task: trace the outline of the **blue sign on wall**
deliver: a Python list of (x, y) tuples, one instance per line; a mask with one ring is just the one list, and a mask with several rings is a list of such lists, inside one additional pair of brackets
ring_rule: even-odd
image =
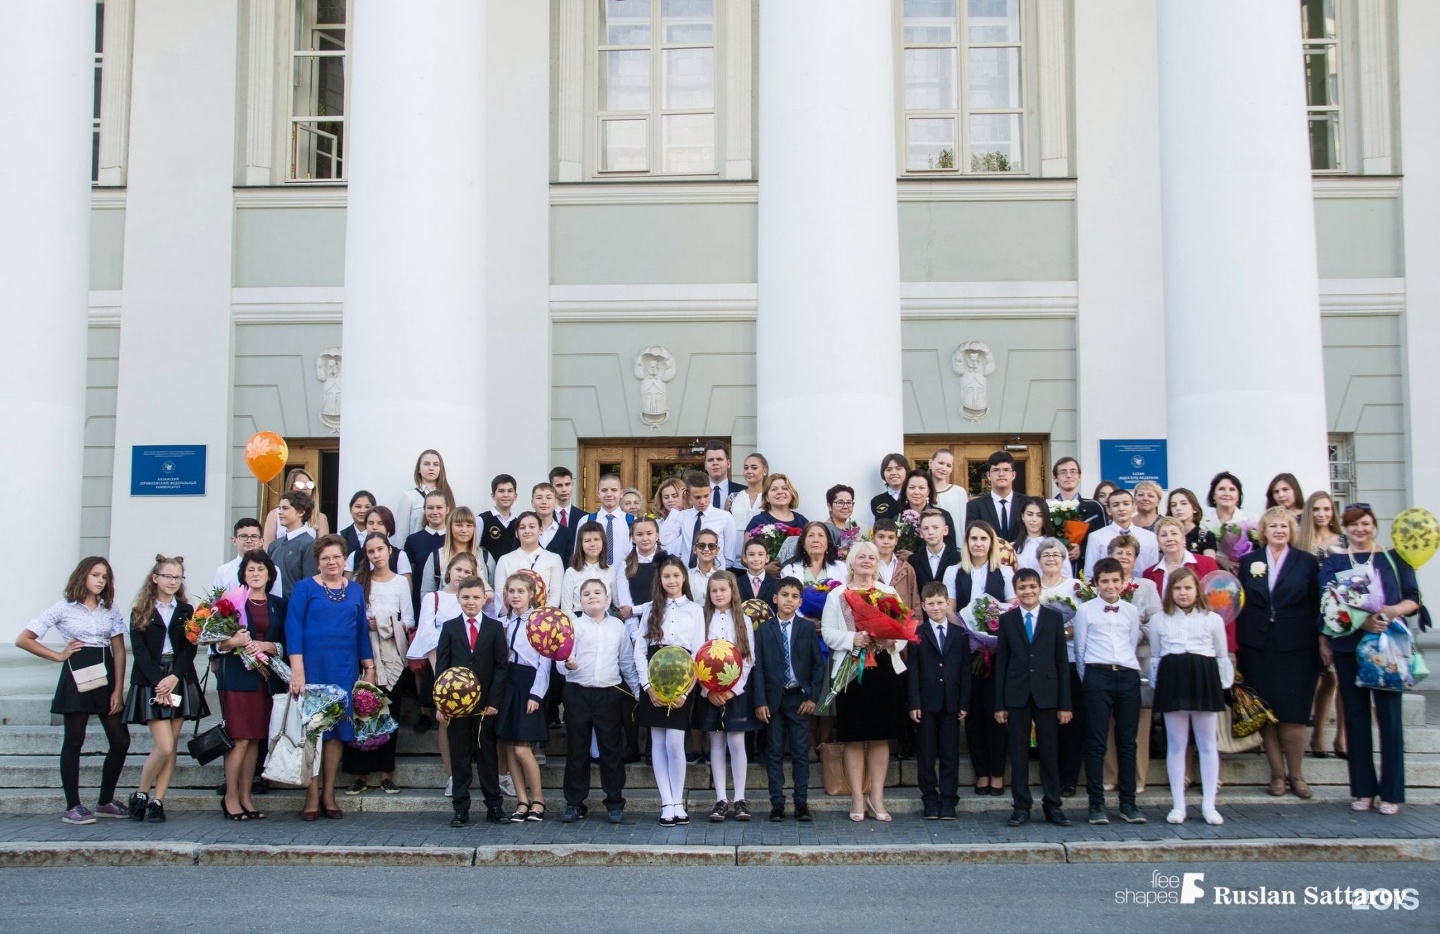
[(176, 496), (205, 495), (206, 445), (134, 445), (132, 449), (131, 496)]
[(1102, 440), (1100, 442), (1101, 478), (1114, 481), (1123, 488), (1132, 489), (1142, 480), (1156, 481), (1162, 488), (1168, 488), (1167, 443), (1165, 439), (1142, 440)]

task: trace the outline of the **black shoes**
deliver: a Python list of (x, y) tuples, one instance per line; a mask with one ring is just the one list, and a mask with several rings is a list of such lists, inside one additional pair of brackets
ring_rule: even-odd
[(450, 822), (451, 828), (459, 828), (464, 826), (469, 823), (468, 811), (455, 811)]
[(752, 816), (748, 808), (747, 802), (743, 799), (735, 802), (732, 808), (731, 815), (736, 821), (747, 822), (751, 820)]
[(785, 808), (783, 803), (772, 805), (769, 814), (769, 821), (774, 822), (782, 822), (785, 818)]
[(147, 807), (149, 801), (147, 793), (135, 792), (130, 795), (127, 803), (129, 815), (133, 820), (140, 821), (145, 820)]
[(940, 810), (938, 805), (930, 804), (925, 804), (923, 812), (923, 820), (939, 820), (940, 816)]
[(561, 822), (567, 824), (576, 822), (585, 818), (589, 810), (583, 805), (568, 805), (565, 810), (561, 818)]
[(949, 805), (943, 805), (940, 809), (939, 819), (943, 821), (952, 821), (956, 820), (956, 807)]
[(1107, 825), (1110, 823), (1107, 813), (1103, 804), (1093, 804), (1089, 806), (1088, 817), (1088, 823), (1092, 825)]
[(271, 789), (271, 785), (269, 781), (259, 776), (252, 778), (251, 787), (252, 795), (262, 795), (270, 793)]
[(1077, 785), (1066, 785), (1062, 787), (1062, 797), (1073, 797), (1077, 792)]
[(418, 734), (422, 734), (431, 730), (434, 724), (430, 717), (422, 713), (418, 716), (414, 726), (414, 732)]
[(607, 818), (609, 823), (616, 825), (623, 823), (624, 812), (622, 807), (614, 807), (607, 810)]
[(1120, 807), (1120, 813), (1123, 820), (1128, 823), (1133, 824), (1143, 824), (1147, 823), (1147, 819), (1134, 803), (1124, 804), (1122, 803)]
[(1017, 808), (1011, 811), (1013, 812), (1007, 822), (1008, 826), (1013, 828), (1021, 826), (1029, 821), (1030, 817), (1030, 811), (1023, 809)]
[(1058, 807), (1044, 809), (1045, 819), (1051, 824), (1062, 827), (1068, 827), (1072, 826), (1071, 820), (1067, 818), (1063, 811)]
[(802, 803), (797, 803), (795, 807), (796, 821), (807, 823), (813, 822), (814, 819), (808, 804)]
[(162, 802), (158, 800), (151, 800), (146, 807), (145, 821), (149, 823), (161, 823), (166, 822), (166, 816)]
[(727, 801), (719, 800), (709, 814), (708, 821), (717, 823), (724, 822), (729, 815), (729, 807)]

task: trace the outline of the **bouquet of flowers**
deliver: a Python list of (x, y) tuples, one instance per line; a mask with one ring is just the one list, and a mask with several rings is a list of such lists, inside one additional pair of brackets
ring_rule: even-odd
[[(223, 588), (216, 587), (211, 590), (195, 609), (191, 620), (186, 626), (186, 638), (194, 644), (203, 646), (217, 645), (231, 638), (248, 626), (244, 608), (248, 592), (246, 588), (238, 587), (227, 591)], [(242, 652), (237, 653), (248, 670), (257, 671), (267, 677), (276, 661), (261, 651), (251, 655)]]
[(1139, 583), (1133, 579), (1126, 582), (1122, 587), (1120, 598), (1122, 601), (1133, 603), (1134, 597), (1139, 588)]
[(851, 521), (845, 528), (841, 530), (837, 547), (837, 556), (842, 561), (847, 557), (850, 547), (861, 538), (862, 530), (859, 525)]
[(359, 750), (371, 750), (384, 745), (398, 728), (398, 723), (389, 712), (390, 700), (378, 687), (364, 680), (356, 680), (351, 692), (354, 726), (354, 738), (348, 745)]
[(799, 611), (800, 615), (813, 620), (820, 620), (828, 594), (836, 587), (841, 585), (839, 581), (828, 579), (805, 587), (802, 593), (802, 599)]
[(767, 523), (747, 532), (747, 540), (759, 540), (765, 545), (770, 561), (778, 560), (782, 549), (787, 541), (798, 538), (803, 531), (799, 528), (781, 523)]
[(307, 742), (317, 743), (322, 735), (350, 716), (346, 708), (347, 693), (337, 685), (329, 684), (307, 684), (301, 696), (301, 708)]
[(896, 520), (899, 536), (897, 547), (897, 551), (912, 552), (918, 551), (923, 544), (918, 531), (920, 516), (915, 509), (904, 509)]
[[(856, 631), (866, 633), (873, 640), (887, 640), (919, 642), (918, 625), (911, 610), (895, 595), (874, 589), (860, 591), (845, 590), (845, 601), (854, 620)], [(820, 707), (831, 708), (839, 694), (844, 692), (852, 681), (863, 681), (863, 670), (875, 667), (873, 644), (863, 648), (853, 649), (845, 656), (833, 677), (828, 693)]]
[(1322, 632), (1330, 637), (1341, 637), (1353, 634), (1375, 613), (1383, 607), (1383, 593), (1368, 564), (1357, 567), (1327, 584), (1321, 598)]
[(1070, 544), (1080, 544), (1089, 532), (1089, 523), (1081, 517), (1078, 506), (1078, 501), (1069, 502), (1056, 499), (1045, 501), (1053, 526), (1063, 539)]
[(1075, 597), (1080, 603), (1087, 602), (1096, 598), (1097, 592), (1092, 582), (1086, 579), (1082, 573), (1073, 586)]
[(993, 663), (993, 652), (997, 643), (1000, 618), (1014, 605), (1004, 603), (986, 594), (981, 594), (973, 600), (964, 612), (969, 618), (971, 631), (972, 672), (979, 677), (989, 672)]
[(1042, 606), (1047, 606), (1061, 613), (1063, 620), (1068, 623), (1074, 616), (1078, 610), (1078, 603), (1073, 597), (1062, 594), (1051, 594), (1041, 598)]
[(1255, 548), (1257, 533), (1253, 525), (1247, 522), (1221, 523), (1216, 534), (1220, 553), (1236, 564), (1246, 555), (1250, 554)]

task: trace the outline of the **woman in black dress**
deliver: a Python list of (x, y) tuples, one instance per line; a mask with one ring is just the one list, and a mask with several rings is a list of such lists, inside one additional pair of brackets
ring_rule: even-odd
[(1290, 510), (1276, 506), (1260, 517), (1261, 548), (1238, 561), (1238, 575), (1245, 592), (1244, 606), (1236, 620), (1237, 665), (1246, 685), (1269, 703), (1279, 723), (1266, 725), (1261, 732), (1272, 776), (1266, 791), (1273, 796), (1282, 796), (1288, 787), (1302, 800), (1314, 796), (1303, 775), (1307, 727), (1320, 668), (1319, 650), (1315, 632), (1319, 611), (1319, 564), (1314, 555), (1297, 547), (1298, 530)]

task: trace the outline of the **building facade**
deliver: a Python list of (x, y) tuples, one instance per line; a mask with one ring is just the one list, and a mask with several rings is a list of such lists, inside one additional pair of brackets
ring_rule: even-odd
[[(1440, 343), (1440, 113), (1428, 90), (1440, 86), (1440, 8), (1426, 0), (783, 0), (228, 0), (199, 4), (178, 0), (27, 1), (0, 10), (0, 118), (14, 133), (0, 163), (0, 295), (20, 359), (0, 377), (9, 477), (20, 498), (21, 527), (43, 530), (30, 560), (6, 573), (10, 633), (53, 598), (79, 554), (110, 554), (127, 598), (155, 552), (186, 555), (195, 584), (226, 558), (229, 523), (271, 505), (242, 458), (252, 432), (278, 431), (315, 475), (332, 524), (359, 487), (397, 501), (421, 448), (440, 449), (462, 502), (486, 508), (490, 476), (509, 471), (527, 488), (556, 463), (572, 467), (587, 498), (605, 469), (644, 489), (698, 459), (708, 437), (764, 453), (797, 481), (805, 511), (837, 480), (870, 495), (883, 452), (953, 449), (965, 480), (997, 446), (1015, 451), (1030, 492), (1045, 492), (1055, 458), (1079, 456), (1089, 487), (1100, 480), (1102, 440), (1167, 439), (1169, 485), (1199, 488), (1220, 468), (1240, 474), (1252, 509), (1281, 469), (1389, 517), (1408, 505), (1440, 502), (1440, 436), (1425, 408), (1440, 386), (1423, 348)], [(203, 496), (133, 496), (135, 446), (204, 446)]]

